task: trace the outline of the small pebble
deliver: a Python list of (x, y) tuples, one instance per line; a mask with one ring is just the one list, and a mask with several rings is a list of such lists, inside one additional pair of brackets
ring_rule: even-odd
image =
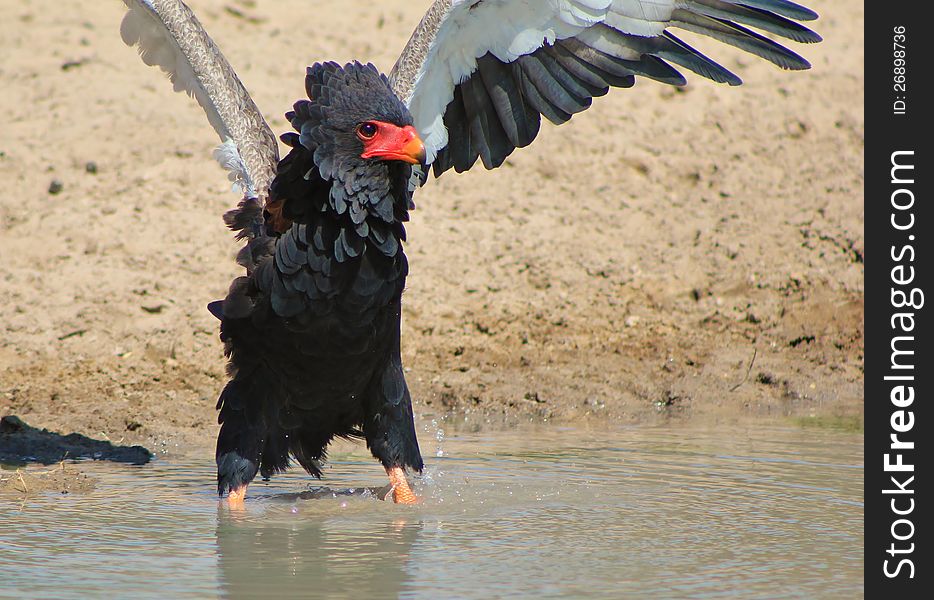
[(48, 190), (49, 194), (55, 195), (61, 192), (64, 186), (62, 181), (57, 179), (53, 179), (50, 183)]

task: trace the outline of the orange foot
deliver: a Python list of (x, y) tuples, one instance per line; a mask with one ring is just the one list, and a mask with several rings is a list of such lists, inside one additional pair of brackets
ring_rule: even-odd
[(388, 500), (391, 496), (395, 503), (406, 504), (414, 504), (420, 502), (422, 499), (415, 495), (409, 486), (403, 469), (399, 467), (385, 468), (390, 481), (391, 487), (390, 491), (384, 499)]
[(243, 487), (232, 489), (229, 493), (227, 499), (229, 508), (243, 509), (247, 489), (247, 485), (241, 486)]

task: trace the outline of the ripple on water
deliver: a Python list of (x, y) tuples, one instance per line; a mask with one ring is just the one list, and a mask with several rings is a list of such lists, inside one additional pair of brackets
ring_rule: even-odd
[(534, 595), (540, 597), (757, 597), (850, 597), (862, 593), (862, 441), (858, 436), (779, 429), (744, 429), (729, 436), (713, 430), (631, 428), (608, 432), (544, 429), (498, 434), (445, 434), (437, 422), (424, 438), (434, 438), (434, 456), (414, 486), (425, 502), (412, 508), (377, 501), (383, 472), (360, 448), (340, 446), (321, 483), (294, 472), (253, 486), (245, 510), (233, 513), (215, 499), (211, 456), (169, 457), (141, 467), (83, 464), (101, 482), (90, 494), (16, 499), (0, 496), (0, 595), (168, 597), (310, 595), (435, 598)]

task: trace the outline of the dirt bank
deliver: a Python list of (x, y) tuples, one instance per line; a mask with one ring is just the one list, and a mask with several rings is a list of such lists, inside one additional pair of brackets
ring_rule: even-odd
[[(862, 6), (841, 0), (813, 1), (822, 18), (814, 25), (826, 42), (796, 49), (812, 61), (813, 70), (792, 74), (719, 45), (690, 39), (744, 78), (741, 89), (718, 86), (695, 77), (683, 91), (641, 80), (632, 90), (617, 90), (561, 128), (546, 127), (533, 147), (517, 152), (500, 171), (447, 175), (418, 192), (407, 245), (412, 272), (405, 300), (403, 350), (418, 413), (468, 412), (475, 420), (597, 420), (610, 424), (656, 417), (858, 416), (862, 414), (863, 222)], [(169, 445), (209, 444), (216, 430), (214, 404), (225, 374), (216, 322), (205, 309), (239, 271), (233, 261), (236, 247), (219, 216), (238, 200), (209, 156), (217, 142), (200, 110), (120, 42), (121, 2), (65, 3), (50, 12), (42, 1), (0, 2), (0, 176), (7, 187), (0, 204), (0, 415), (17, 414), (33, 426), (159, 451)], [(287, 129), (282, 113), (302, 94), (304, 65), (317, 60), (369, 59), (387, 71), (428, 2), (337, 2), (191, 0), (191, 5), (237, 69), (276, 132)]]

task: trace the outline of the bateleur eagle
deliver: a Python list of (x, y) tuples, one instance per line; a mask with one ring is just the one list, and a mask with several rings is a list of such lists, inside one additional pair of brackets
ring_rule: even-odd
[(818, 42), (821, 37), (798, 22), (817, 18), (813, 11), (786, 0), (436, 0), (427, 11), (387, 78), (371, 64), (319, 62), (306, 70), (307, 99), (299, 100), (286, 116), (295, 130), (281, 136), (290, 152), (280, 160), (276, 140), (244, 86), (189, 8), (179, 0), (124, 0), (129, 9), (120, 28), (125, 43), (137, 46), (144, 61), (167, 71), (176, 88), (196, 97), (223, 142), (214, 155), (243, 190), (244, 200), (224, 218), (245, 244), (237, 259), (247, 272), (233, 282), (226, 298), (208, 307), (219, 320), (231, 377), (218, 400), (220, 431), (216, 449), (218, 492), (238, 504), (258, 471), (264, 478), (287, 468), (292, 458), (317, 477), (329, 442), (336, 437), (362, 437), (388, 473), (395, 502), (415, 502), (404, 471), (423, 469), (400, 353), (401, 298), (408, 267), (402, 244), (414, 189), (432, 173), (469, 170), (479, 158), (486, 169), (498, 168), (509, 154), (535, 140), (542, 117), (559, 125), (613, 87), (631, 87), (637, 75), (677, 86), (686, 81), (672, 63), (717, 82), (740, 85), (739, 77), (679, 39), (673, 31), (684, 30), (732, 45), (787, 69), (808, 69), (806, 59), (748, 27), (798, 42)]

